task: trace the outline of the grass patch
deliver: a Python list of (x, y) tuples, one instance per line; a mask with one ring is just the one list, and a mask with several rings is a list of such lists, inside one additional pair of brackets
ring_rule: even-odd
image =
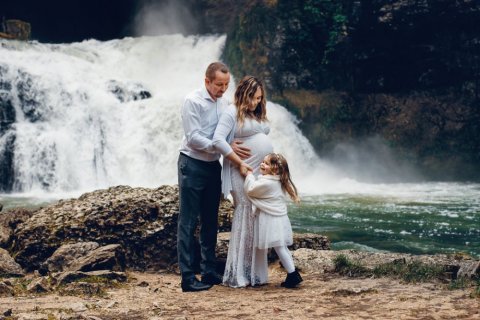
[(408, 283), (425, 282), (435, 280), (444, 279), (446, 270), (443, 266), (438, 266), (415, 261), (408, 263), (402, 261), (398, 261), (381, 264), (371, 269), (364, 266), (358, 261), (354, 261), (350, 259), (345, 255), (341, 254), (336, 256), (333, 261), (335, 266), (335, 272), (352, 277), (359, 276), (390, 277), (403, 280)]
[(27, 294), (27, 287), (31, 282), (32, 281), (31, 279), (19, 278), (15, 280), (13, 284), (14, 295), (17, 296)]
[(76, 279), (67, 283), (63, 283), (56, 288), (59, 293), (74, 296), (91, 296), (106, 297), (108, 296), (105, 289), (109, 288), (113, 288), (118, 289), (127, 286), (128, 278), (123, 282), (117, 279), (113, 279), (107, 276), (96, 276), (91, 275)]
[(349, 259), (346, 255), (340, 254), (335, 257), (333, 261), (335, 266), (335, 272), (338, 272), (339, 274), (349, 276), (349, 277), (364, 276), (369, 274), (368, 269), (363, 266), (357, 261), (353, 261)]
[(408, 283), (425, 282), (434, 280), (443, 279), (446, 271), (444, 267), (435, 265), (427, 264), (417, 261), (413, 261), (409, 263), (393, 262), (389, 263), (381, 264), (375, 267), (372, 272), (374, 276), (380, 277), (384, 276), (388, 276), (401, 279)]
[[(403, 260), (380, 264), (372, 269), (365, 267), (358, 261), (353, 261), (344, 254), (340, 254), (333, 259), (334, 265), (334, 271), (342, 275), (352, 277), (368, 276), (377, 277), (389, 277), (402, 280), (408, 283), (413, 283), (428, 282), (446, 279), (447, 271), (445, 267), (431, 264), (427, 264), (417, 261), (407, 262)], [(453, 290), (473, 288), (470, 298), (480, 298), (480, 278), (472, 279), (464, 278), (460, 278), (451, 281), (446, 288)]]
[(467, 278), (460, 278), (451, 281), (448, 286), (448, 289), (451, 290), (464, 289), (471, 286), (471, 281), (466, 279)]
[(109, 285), (114, 286), (118, 285), (118, 281), (116, 280), (109, 279), (105, 277), (95, 276), (88, 276), (86, 277), (77, 279), (74, 281), (72, 282), (76, 282), (95, 283)]

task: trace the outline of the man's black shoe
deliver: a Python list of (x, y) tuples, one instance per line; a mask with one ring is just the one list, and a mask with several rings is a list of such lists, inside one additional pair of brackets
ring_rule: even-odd
[(223, 281), (223, 277), (215, 273), (209, 273), (202, 276), (202, 283), (213, 285), (218, 285), (222, 283)]
[(193, 279), (184, 280), (182, 281), (181, 286), (183, 292), (193, 292), (207, 290), (211, 288), (213, 286), (210, 284), (206, 284), (197, 280), (196, 278), (191, 278)]

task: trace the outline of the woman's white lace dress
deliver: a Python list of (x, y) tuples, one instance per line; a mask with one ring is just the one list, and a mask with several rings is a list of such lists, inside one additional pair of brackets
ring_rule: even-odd
[[(236, 167), (231, 169), (232, 194), (234, 202), (235, 209), (233, 217), (231, 233), (225, 271), (223, 279), (223, 283), (231, 287), (243, 287), (249, 285), (257, 285), (266, 283), (268, 280), (268, 270), (263, 263), (255, 263), (258, 262), (263, 262), (263, 256), (261, 261), (257, 258), (253, 248), (254, 236), (254, 222), (255, 218), (252, 209), (252, 204), (244, 192), (244, 178)], [(241, 129), (237, 123), (234, 138), (243, 141), (243, 145), (251, 149), (251, 157), (244, 161), (254, 169), (254, 176), (259, 175), (259, 166), (265, 156), (273, 151), (273, 147), (267, 135), (268, 131), (265, 125), (255, 120), (247, 118)]]

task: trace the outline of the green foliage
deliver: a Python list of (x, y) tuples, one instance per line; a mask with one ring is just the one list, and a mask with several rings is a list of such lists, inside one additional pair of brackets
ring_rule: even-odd
[(404, 280), (405, 282), (412, 283), (432, 281), (444, 278), (445, 274), (445, 267), (427, 264), (417, 261), (413, 261), (409, 263), (401, 262), (392, 262), (378, 265), (372, 270), (370, 270), (357, 261), (353, 261), (345, 255), (341, 254), (335, 257), (333, 261), (335, 266), (335, 271), (342, 275), (346, 275), (351, 277), (360, 276), (392, 277)]
[(88, 276), (86, 277), (78, 279), (77, 278), (74, 282), (96, 283), (100, 284), (115, 285), (115, 286), (118, 285), (118, 281), (109, 279), (105, 277), (93, 276)]
[(350, 260), (346, 255), (340, 254), (335, 257), (333, 261), (335, 266), (335, 272), (352, 277), (358, 276), (367, 275), (368, 273), (367, 269), (359, 263), (360, 262)]
[(334, 82), (345, 83), (345, 81), (337, 80), (345, 75), (337, 72), (330, 73), (328, 63), (334, 65), (345, 58), (350, 59), (350, 53), (342, 53), (345, 49), (344, 45), (349, 24), (348, 13), (352, 4), (348, 1), (305, 0), (303, 1), (278, 1), (277, 6), (268, 6), (262, 1), (256, 2), (244, 7), (236, 19), (235, 26), (228, 34), (224, 58), (231, 67), (234, 75), (238, 78), (246, 74), (254, 74), (268, 81), (270, 88), (281, 91), (288, 88), (323, 89), (334, 86)]
[(441, 266), (432, 265), (423, 263), (418, 261), (413, 261), (409, 263), (402, 263), (394, 262), (390, 263), (382, 264), (374, 268), (373, 273), (376, 276), (391, 276), (402, 279), (408, 283), (425, 282), (429, 281), (443, 278), (445, 274), (445, 268)]
[(14, 291), (15, 295), (20, 295), (25, 293), (26, 291), (27, 293), (27, 287), (31, 282), (33, 280), (29, 279), (23, 278), (18, 278), (14, 283)]
[(451, 281), (448, 286), (448, 289), (451, 290), (464, 289), (470, 286), (471, 286), (471, 281), (470, 281), (465, 278), (459, 278), (461, 279), (456, 279)]
[(329, 34), (328, 40), (322, 63), (327, 64), (331, 63), (335, 56), (337, 56), (342, 48), (338, 45), (347, 37), (347, 28), (348, 20), (346, 15), (342, 14), (341, 7), (337, 7), (337, 9), (333, 16), (333, 22)]

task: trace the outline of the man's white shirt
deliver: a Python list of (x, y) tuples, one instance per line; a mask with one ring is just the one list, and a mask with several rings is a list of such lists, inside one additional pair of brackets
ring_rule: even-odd
[(180, 148), (180, 152), (190, 157), (204, 161), (215, 161), (219, 159), (220, 155), (213, 145), (212, 140), (213, 136), (221, 114), (228, 105), (228, 101), (223, 97), (214, 101), (208, 92), (205, 86), (192, 92), (186, 96), (181, 112), (182, 118), (182, 122), (185, 134)]

